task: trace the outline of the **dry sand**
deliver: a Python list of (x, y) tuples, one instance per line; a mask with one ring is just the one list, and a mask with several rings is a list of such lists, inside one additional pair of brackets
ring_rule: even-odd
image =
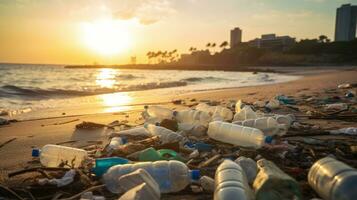
[[(75, 125), (83, 121), (89, 121), (99, 123), (107, 124), (115, 120), (128, 120), (129, 124), (136, 125), (140, 124), (144, 121), (139, 120), (141, 111), (143, 110), (142, 106), (138, 106), (129, 111), (118, 113), (97, 114), (93, 115), (71, 116), (60, 117), (51, 119), (44, 119), (28, 121), (23, 121), (0, 127), (0, 144), (13, 138), (17, 139), (0, 148), (0, 156), (2, 159), (0, 166), (0, 170), (13, 170), (25, 167), (28, 161), (31, 161), (31, 147), (41, 147), (46, 144), (54, 144), (74, 140), (77, 142), (65, 144), (69, 146), (78, 147), (89, 144), (88, 142), (93, 140), (106, 142), (108, 130), (105, 129), (91, 133), (87, 133), (83, 134), (75, 132)], [(338, 71), (332, 70), (322, 72), (318, 71), (306, 73), (304, 77), (298, 80), (285, 83), (241, 88), (220, 90), (201, 92), (171, 97), (171, 99), (182, 99), (189, 103), (193, 103), (190, 99), (195, 99), (198, 101), (206, 99), (224, 101), (240, 99), (249, 102), (253, 102), (259, 100), (267, 100), (278, 94), (292, 95), (297, 98), (302, 95), (314, 95), (323, 96), (326, 89), (336, 88), (338, 84), (357, 81), (357, 69), (347, 71), (343, 70)], [(334, 127), (351, 126), (356, 124), (350, 123), (337, 123), (329, 122), (327, 123), (321, 122), (323, 127)], [(183, 105), (175, 105), (170, 103), (164, 105), (177, 109), (181, 109)], [(296, 74), (302, 74), (295, 71)]]

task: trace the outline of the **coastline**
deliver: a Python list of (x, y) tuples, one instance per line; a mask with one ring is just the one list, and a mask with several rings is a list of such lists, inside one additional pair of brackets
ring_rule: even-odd
[[(27, 162), (31, 160), (31, 147), (41, 147), (46, 144), (52, 143), (52, 144), (70, 141), (76, 141), (65, 145), (76, 147), (80, 147), (94, 141), (102, 142), (102, 146), (106, 145), (108, 130), (106, 129), (88, 134), (80, 134), (75, 131), (75, 125), (85, 121), (107, 124), (115, 120), (123, 121), (126, 120), (131, 125), (135, 126), (144, 123), (140, 118), (140, 114), (143, 109), (143, 105), (130, 106), (128, 110), (109, 113), (84, 115), (63, 116), (59, 116), (55, 118), (46, 118), (34, 120), (16, 122), (5, 126), (0, 126), (0, 144), (15, 137), (17, 139), (4, 146), (0, 150), (0, 156), (7, 161), (0, 162), (0, 169), (11, 171), (26, 166)], [(330, 89), (336, 89), (338, 84), (356, 81), (357, 73), (356, 69), (346, 71), (341, 69), (320, 73), (320, 71), (308, 72), (300, 79), (288, 82), (258, 86), (253, 86), (237, 88), (205, 91), (171, 96), (166, 99), (157, 98), (150, 101), (151, 103), (155, 103), (175, 109), (179, 110), (203, 100), (211, 100), (223, 102), (227, 102), (231, 100), (243, 99), (244, 101), (252, 103), (258, 100), (267, 100), (279, 94), (291, 95), (297, 98), (303, 95), (318, 95), (323, 97), (326, 91)], [(341, 123), (337, 121), (324, 122), (324, 128), (341, 127), (347, 127), (352, 125), (348, 123)], [(183, 100), (187, 104), (175, 104), (170, 102), (173, 100)], [(300, 74), (302, 71), (292, 71), (291, 74)]]

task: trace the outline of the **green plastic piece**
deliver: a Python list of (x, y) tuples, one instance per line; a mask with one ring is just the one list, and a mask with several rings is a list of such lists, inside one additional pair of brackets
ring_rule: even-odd
[(168, 160), (173, 160), (184, 161), (184, 159), (176, 152), (172, 150), (168, 149), (155, 150), (155, 149), (151, 147), (144, 150), (139, 154), (139, 161), (149, 161)]

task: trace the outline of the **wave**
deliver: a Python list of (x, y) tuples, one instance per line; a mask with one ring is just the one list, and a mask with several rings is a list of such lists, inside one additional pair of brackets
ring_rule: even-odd
[(129, 80), (140, 78), (143, 78), (141, 76), (137, 76), (130, 74), (118, 74), (120, 75), (116, 75), (115, 77), (120, 79)]
[(210, 81), (218, 81), (231, 80), (229, 79), (221, 78), (209, 76), (210, 77), (191, 77), (183, 79), (179, 80), (181, 81), (186, 82), (195, 82)]
[(178, 81), (172, 81), (170, 82), (152, 82), (135, 85), (123, 85), (116, 88), (96, 88), (92, 90), (76, 90), (54, 89), (28, 88), (12, 85), (5, 85), (0, 88), (0, 97), (9, 98), (37, 99), (56, 98), (83, 96), (95, 95), (111, 93), (120, 92), (140, 91), (145, 90), (164, 88), (169, 88), (173, 87), (186, 86), (188, 82)]

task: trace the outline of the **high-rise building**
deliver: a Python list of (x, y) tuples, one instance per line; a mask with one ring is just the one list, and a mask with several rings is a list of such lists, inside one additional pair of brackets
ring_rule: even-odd
[(345, 4), (338, 8), (336, 14), (335, 36), (335, 41), (350, 41), (355, 39), (356, 38), (356, 34), (357, 14), (357, 6), (353, 6), (350, 4)]
[(248, 42), (249, 45), (254, 47), (266, 49), (281, 51), (284, 51), (288, 49), (293, 45), (296, 43), (296, 39), (289, 36), (276, 36), (276, 34), (265, 34), (260, 37), (262, 38), (257, 38)]
[(230, 46), (231, 48), (242, 42), (242, 30), (239, 28), (238, 27), (234, 28), (232, 31), (231, 29), (230, 36)]

